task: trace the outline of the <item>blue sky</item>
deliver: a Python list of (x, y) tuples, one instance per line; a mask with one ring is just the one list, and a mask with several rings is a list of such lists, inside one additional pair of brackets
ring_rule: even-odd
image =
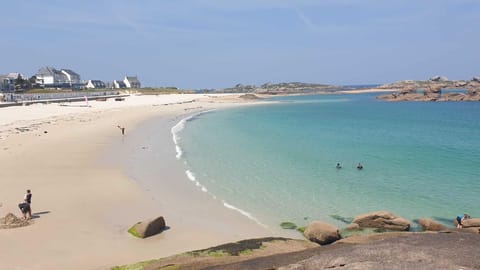
[(176, 86), (182, 88), (219, 88), (232, 86), (237, 83), (254, 84), (295, 81), (340, 84), (383, 83), (408, 79), (426, 79), (435, 75), (443, 75), (453, 79), (469, 79), (480, 74), (480, 0), (267, 0), (145, 0), (141, 1), (105, 0), (70, 1), (66, 0), (16, 0), (3, 2), (0, 18), (2, 32), (1, 43), (0, 73), (19, 72), (31, 76), (42, 66), (74, 69), (85, 79), (98, 79), (109, 81), (122, 78), (126, 74), (138, 76), (145, 86)]

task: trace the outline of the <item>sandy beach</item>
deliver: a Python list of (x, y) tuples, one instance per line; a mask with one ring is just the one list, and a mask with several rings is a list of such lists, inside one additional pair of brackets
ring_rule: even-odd
[[(17, 206), (22, 200), (26, 189), (32, 189), (32, 224), (25, 227), (0, 230), (0, 269), (107, 269), (112, 266), (167, 256), (182, 252), (253, 237), (269, 236), (275, 233), (223, 205), (198, 189), (186, 176), (175, 156), (175, 150), (170, 129), (181, 119), (193, 113), (216, 108), (239, 105), (244, 102), (235, 95), (190, 95), (130, 96), (123, 101), (92, 101), (86, 106), (85, 102), (61, 104), (38, 104), (29, 106), (0, 108), (0, 205), (0, 217), (10, 212), (22, 216)], [(144, 173), (146, 179), (133, 179), (127, 175), (130, 153), (143, 149), (147, 151), (142, 142), (152, 137), (151, 132), (156, 132), (155, 136), (165, 144), (164, 151), (156, 153), (163, 162), (153, 171)], [(125, 231), (135, 222), (164, 215), (168, 229), (160, 234), (143, 240), (132, 237)], [(157, 127), (152, 131), (148, 121), (155, 120)], [(117, 125), (126, 127), (126, 134), (122, 135)]]

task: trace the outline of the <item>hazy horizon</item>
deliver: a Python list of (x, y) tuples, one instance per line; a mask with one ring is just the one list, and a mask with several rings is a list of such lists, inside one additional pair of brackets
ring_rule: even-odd
[(107, 81), (122, 79), (124, 75), (137, 75), (144, 86), (173, 86), (190, 89), (231, 87), (238, 83), (259, 85), (269, 82), (303, 82), (344, 85), (389, 83), (400, 80), (424, 80), (436, 75), (445, 76), (451, 79), (469, 79), (480, 74), (478, 47), (480, 43), (480, 1), (470, 0), (407, 1), (351, 0), (243, 1), (191, 0), (163, 1), (146, 0), (141, 2), (104, 0), (69, 1), (47, 0), (41, 1), (24, 0), (2, 2), (2, 32), (0, 73), (19, 72), (32, 77), (42, 66), (72, 69), (81, 75), (83, 80), (96, 79)]

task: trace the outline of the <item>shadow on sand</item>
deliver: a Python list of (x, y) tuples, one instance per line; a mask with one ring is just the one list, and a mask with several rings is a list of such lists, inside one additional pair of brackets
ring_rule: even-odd
[(32, 213), (32, 219), (40, 218), (42, 214), (43, 215), (48, 214), (51, 212), (49, 211), (44, 211), (40, 212)]

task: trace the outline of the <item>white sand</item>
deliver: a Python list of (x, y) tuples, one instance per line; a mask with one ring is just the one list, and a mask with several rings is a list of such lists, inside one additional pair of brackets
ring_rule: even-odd
[[(62, 106), (55, 104), (0, 108), (0, 217), (10, 212), (21, 215), (17, 205), (22, 200), (26, 189), (32, 189), (32, 210), (35, 217), (31, 226), (0, 231), (0, 269), (106, 269), (111, 266), (162, 257), (190, 250), (203, 248), (227, 242), (248, 238), (273, 235), (271, 231), (262, 227), (234, 211), (230, 210), (198, 190), (172, 162), (174, 149), (169, 130), (183, 115), (196, 111), (234, 105), (239, 100), (233, 95), (193, 95), (130, 96), (121, 102), (112, 101), (90, 101), (91, 107), (86, 107), (84, 102), (72, 103)], [(175, 186), (167, 186), (153, 195), (137, 182), (127, 177), (121, 167), (107, 165), (99, 161), (112, 145), (125, 141), (127, 146), (134, 143), (131, 131), (139, 124), (153, 117), (157, 117), (164, 127), (165, 149), (172, 149), (164, 152), (166, 164), (173, 164), (159, 176), (180, 183)], [(125, 232), (134, 222), (163, 215), (170, 228), (159, 235), (143, 240), (134, 238)], [(122, 136), (116, 125), (126, 126), (126, 135)]]

